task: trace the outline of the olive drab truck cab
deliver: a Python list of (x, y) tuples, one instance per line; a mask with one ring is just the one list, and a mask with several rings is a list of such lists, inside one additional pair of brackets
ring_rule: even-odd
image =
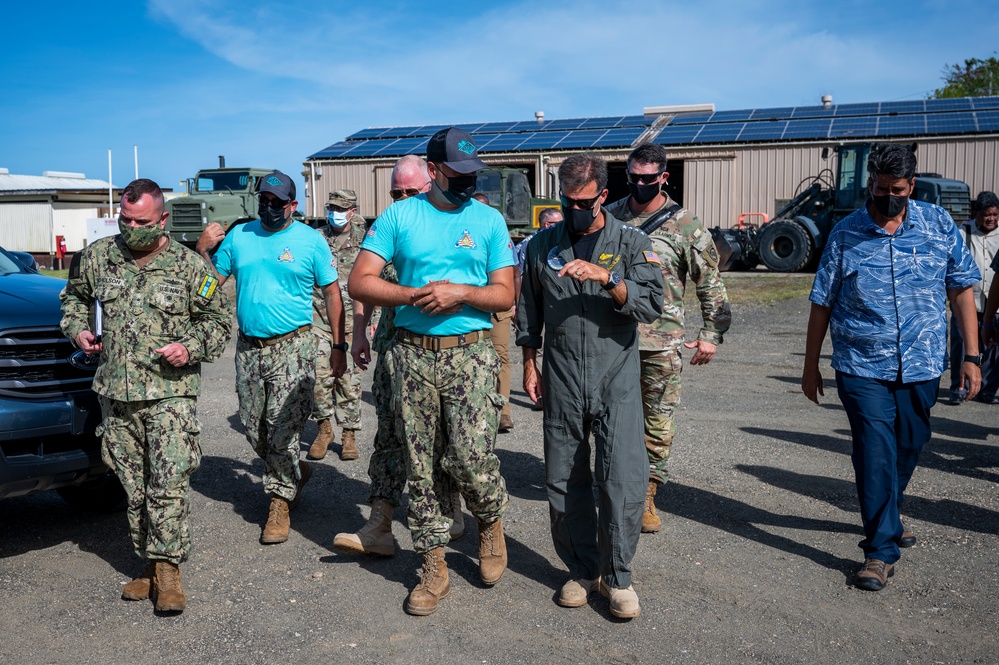
[(193, 249), (204, 228), (211, 222), (218, 222), (227, 232), (237, 225), (257, 218), (259, 182), (275, 169), (245, 168), (225, 168), (224, 159), (220, 157), (220, 168), (199, 171), (194, 178), (188, 179), (188, 195), (166, 201), (166, 211), (170, 213), (167, 222), (166, 229), (173, 239)]
[(496, 209), (503, 215), (510, 233), (514, 240), (519, 240), (539, 230), (538, 214), (545, 208), (561, 208), (558, 200), (541, 198), (533, 196), (529, 182), (527, 170), (509, 167), (491, 167), (478, 172), (477, 177), (476, 192), (485, 195), (491, 207)]

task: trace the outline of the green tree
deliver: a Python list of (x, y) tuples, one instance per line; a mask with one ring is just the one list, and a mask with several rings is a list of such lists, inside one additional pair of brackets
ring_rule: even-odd
[(966, 59), (963, 65), (954, 64), (946, 66), (942, 77), (946, 85), (930, 94), (930, 98), (976, 97), (999, 95), (999, 60), (995, 56), (995, 51), (993, 56), (984, 60), (976, 58)]

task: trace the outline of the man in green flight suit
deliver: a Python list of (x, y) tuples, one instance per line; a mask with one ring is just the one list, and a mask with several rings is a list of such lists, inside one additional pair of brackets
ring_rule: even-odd
[[(199, 392), (201, 361), (213, 361), (221, 355), (231, 334), (231, 307), (211, 269), (194, 253), (173, 240), (164, 231), (167, 215), (161, 188), (151, 180), (139, 178), (124, 188), (118, 222), (120, 235), (101, 239), (74, 256), (67, 285), (61, 296), (63, 312), (61, 328), (77, 347), (88, 353), (100, 353), (101, 357), (93, 385), (102, 405), (102, 458), (120, 479), (128, 497), (128, 522), (135, 553), (149, 562), (141, 575), (124, 587), (122, 597), (131, 601), (155, 597), (156, 611), (181, 613), (187, 605), (178, 567), (190, 553), (190, 477), (200, 464), (199, 426), (196, 416), (196, 399)], [(100, 324), (89, 324), (90, 307), (96, 307)]]

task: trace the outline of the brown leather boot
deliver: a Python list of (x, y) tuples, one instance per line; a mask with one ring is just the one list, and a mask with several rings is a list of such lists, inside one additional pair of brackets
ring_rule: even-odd
[(261, 544), (274, 544), (286, 542), (289, 536), (290, 526), (289, 503), (285, 498), (274, 496), (271, 500), (268, 519), (264, 527), (260, 540)]
[(655, 533), (660, 531), (662, 526), (661, 520), (657, 513), (654, 500), (660, 485), (659, 481), (651, 480), (648, 485), (645, 501), (644, 511), (642, 516), (641, 529), (641, 533)]
[(385, 500), (377, 499), (372, 504), (371, 514), (366, 524), (357, 533), (338, 533), (334, 538), (333, 547), (339, 551), (347, 554), (360, 555), (394, 556), (395, 548), (391, 530), (391, 523), (394, 507)]
[(450, 586), (447, 567), (444, 556), (444, 547), (439, 547), (423, 554), (424, 559), (419, 584), (412, 590), (407, 599), (405, 608), (407, 613), (418, 616), (426, 616), (434, 613), (437, 609), (439, 602), (449, 594)]
[(330, 419), (318, 420), (318, 434), (308, 452), (308, 458), (318, 460), (322, 459), (326, 456), (329, 445), (334, 442), (334, 434)]
[(359, 456), (359, 452), (356, 446), (355, 439), (355, 430), (343, 430), (342, 437), (342, 443), (340, 455), (340, 459), (344, 461), (356, 460)]
[(480, 579), (488, 586), (494, 585), (502, 578), (507, 566), (507, 553), (501, 517), (497, 518), (493, 523), (486, 524), (479, 520), (479, 539)]
[(153, 587), (156, 595), (155, 610), (162, 612), (183, 612), (186, 604), (186, 597), (181, 585), (181, 577), (179, 567), (175, 564), (158, 560), (155, 564), (155, 571), (153, 579)]
[(155, 562), (148, 562), (140, 576), (125, 585), (121, 597), (125, 600), (145, 600), (150, 597), (152, 581), (155, 571)]

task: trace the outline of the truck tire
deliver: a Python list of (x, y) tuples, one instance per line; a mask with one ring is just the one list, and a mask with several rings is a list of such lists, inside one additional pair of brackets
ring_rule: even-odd
[(123, 506), (126, 494), (120, 482), (113, 472), (108, 471), (105, 475), (78, 485), (70, 485), (55, 489), (61, 498), (74, 509), (85, 512), (114, 512)]
[(810, 262), (814, 252), (813, 243), (807, 231), (798, 223), (791, 221), (775, 221), (763, 226), (760, 232), (759, 241), (759, 254), (761, 261), (773, 272), (799, 272)]

